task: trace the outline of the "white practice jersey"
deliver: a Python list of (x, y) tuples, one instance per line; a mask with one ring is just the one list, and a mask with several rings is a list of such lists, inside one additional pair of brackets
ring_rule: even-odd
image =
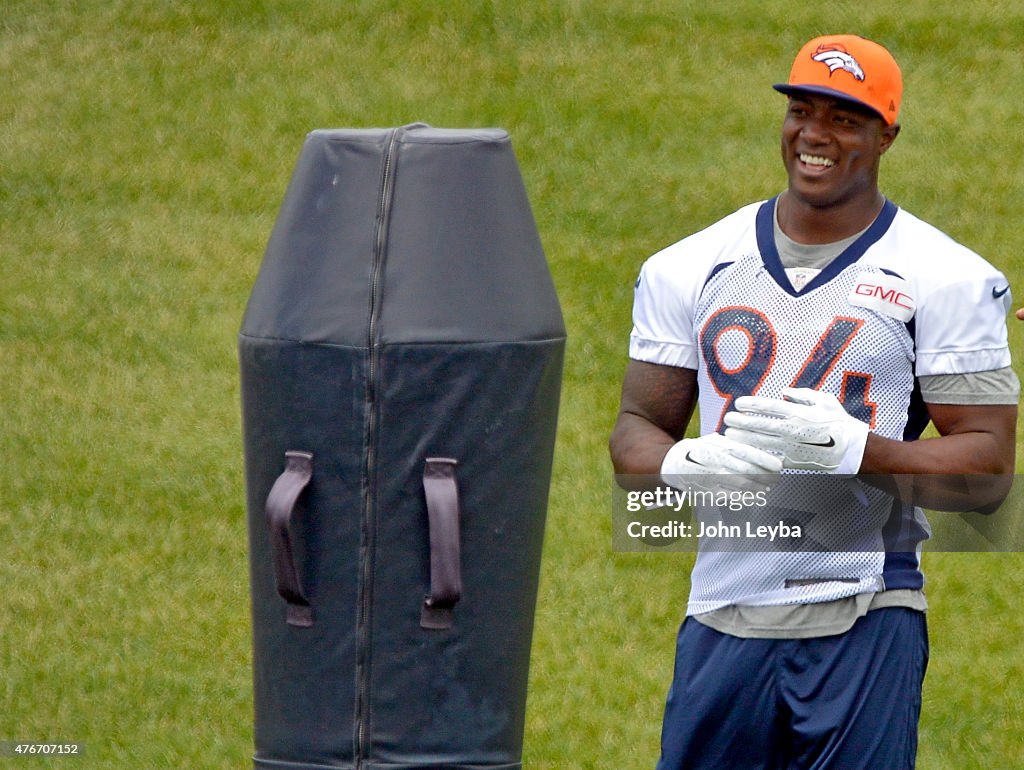
[[(649, 258), (637, 281), (629, 356), (635, 360), (697, 369), (701, 434), (724, 430), (723, 417), (742, 394), (779, 397), (784, 387), (808, 387), (834, 393), (850, 414), (869, 424), (874, 432), (891, 439), (916, 439), (929, 421), (915, 384), (917, 376), (987, 371), (1011, 365), (1004, 319), (1012, 302), (1005, 277), (979, 256), (888, 201), (874, 223), (835, 260), (798, 291), (789, 281), (774, 244), (775, 199), (746, 207)], [(829, 515), (809, 514), (807, 531), (817, 534), (818, 549), (792, 553), (700, 550), (693, 572), (688, 614), (698, 614), (732, 604), (769, 605), (828, 601), (868, 591), (923, 587), (918, 544), (928, 535), (921, 511), (896, 505), (875, 490), (833, 477), (827, 490), (816, 482), (814, 508)], [(870, 522), (878, 537), (872, 545), (834, 550), (828, 544), (849, 541), (842, 528), (847, 521)], [(785, 508), (793, 500), (775, 500)]]

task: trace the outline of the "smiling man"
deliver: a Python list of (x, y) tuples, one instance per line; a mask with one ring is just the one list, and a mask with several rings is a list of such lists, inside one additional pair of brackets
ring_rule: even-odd
[[(774, 87), (788, 97), (780, 141), (788, 188), (772, 200), (751, 204), (647, 259), (636, 285), (629, 361), (610, 449), (616, 473), (657, 477), (667, 485), (722, 473), (801, 479), (797, 474), (900, 474), (915, 480), (905, 498), (884, 500), (885, 530), (911, 534), (899, 551), (861, 549), (784, 553), (698, 551), (664, 717), (659, 770), (690, 768), (911, 768), (915, 762), (922, 685), (928, 649), (919, 541), (926, 537), (920, 506), (988, 511), (999, 505), (1012, 480), (1019, 385), (1010, 366), (1005, 320), (1011, 302), (1006, 279), (984, 259), (890, 201), (878, 190), (879, 166), (900, 133), (901, 70), (886, 48), (858, 36), (838, 35), (812, 39), (798, 54), (787, 82)], [(929, 485), (927, 473), (995, 479), (954, 499)], [(830, 513), (838, 524), (868, 517), (873, 490), (848, 493)], [(699, 402), (700, 437), (683, 438)], [(920, 438), (930, 420), (939, 436)]]

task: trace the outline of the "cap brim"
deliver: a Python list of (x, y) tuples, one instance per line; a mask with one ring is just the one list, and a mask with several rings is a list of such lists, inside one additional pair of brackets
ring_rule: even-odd
[(797, 85), (785, 83), (772, 85), (774, 89), (788, 96), (796, 96), (801, 94), (808, 93), (830, 97), (856, 105), (868, 111), (873, 115), (881, 118), (884, 122), (888, 123), (887, 119), (878, 110), (864, 102), (838, 90), (816, 85)]

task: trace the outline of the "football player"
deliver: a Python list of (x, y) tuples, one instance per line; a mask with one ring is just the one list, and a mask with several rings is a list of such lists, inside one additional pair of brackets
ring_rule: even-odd
[[(610, 449), (616, 473), (654, 476), (675, 487), (707, 475), (740, 474), (763, 480), (825, 476), (831, 481), (827, 520), (834, 529), (880, 516), (879, 528), (903, 534), (900, 549), (823, 547), (802, 551), (698, 550), (663, 721), (660, 770), (688, 768), (913, 768), (922, 686), (929, 651), (919, 547), (928, 530), (918, 506), (988, 511), (998, 507), (1012, 483), (1019, 384), (1012, 370), (1005, 323), (1011, 300), (1007, 279), (982, 258), (889, 200), (878, 190), (879, 163), (898, 138), (903, 75), (889, 50), (860, 36), (836, 35), (813, 39), (799, 51), (787, 82), (773, 86), (787, 97), (780, 146), (789, 184), (777, 197), (747, 206), (647, 259), (636, 285), (628, 364)], [(870, 475), (916, 481), (895, 500), (847, 484)], [(992, 479), (951, 498), (933, 479), (950, 475)], [(688, 422), (699, 404), (700, 437), (684, 438)], [(929, 420), (939, 435), (921, 438)]]

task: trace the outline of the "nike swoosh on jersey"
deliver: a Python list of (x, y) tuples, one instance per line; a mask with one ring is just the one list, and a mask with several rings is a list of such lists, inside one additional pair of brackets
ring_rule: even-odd
[(1009, 289), (1009, 284), (1001, 290), (997, 290), (994, 286), (992, 289), (992, 296), (994, 299), (998, 299), (1005, 295)]

